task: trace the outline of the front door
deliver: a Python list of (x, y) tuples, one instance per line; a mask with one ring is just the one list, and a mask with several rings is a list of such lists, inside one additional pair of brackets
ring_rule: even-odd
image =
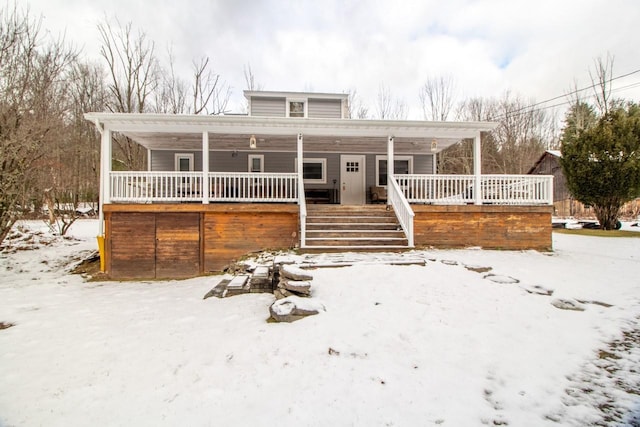
[(340, 188), (341, 204), (348, 205), (362, 205), (366, 203), (365, 180), (365, 155), (341, 155), (341, 184)]

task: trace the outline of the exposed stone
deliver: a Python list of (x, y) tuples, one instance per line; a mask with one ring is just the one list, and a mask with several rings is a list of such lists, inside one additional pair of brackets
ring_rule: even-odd
[(468, 270), (479, 273), (484, 273), (488, 272), (492, 270), (492, 267), (488, 267), (475, 265), (465, 265), (465, 268)]
[(311, 293), (311, 283), (308, 281), (301, 281), (289, 280), (282, 278), (279, 283), (277, 287), (285, 289), (294, 293), (301, 296), (309, 296)]
[(230, 280), (228, 279), (224, 279), (221, 281), (202, 298), (204, 299), (208, 299), (206, 298), (213, 297), (222, 298), (224, 297), (226, 292), (227, 286), (230, 282)]
[(454, 266), (458, 265), (458, 262), (454, 260), (441, 260), (441, 263), (447, 265)]
[(308, 281), (313, 280), (313, 276), (309, 272), (302, 269), (293, 265), (282, 265), (280, 269), (280, 275), (292, 280), (301, 281)]
[(492, 274), (488, 274), (484, 276), (484, 278), (496, 283), (505, 284), (514, 284), (519, 283), (519, 280), (511, 277), (509, 276), (498, 275)]
[(318, 301), (312, 298), (302, 298), (295, 296), (291, 296), (275, 301), (270, 307), (270, 313), (272, 318), (277, 322), (292, 322), (303, 318), (309, 316), (317, 314), (322, 311), (326, 311), (324, 305)]
[(565, 310), (580, 311), (584, 311), (585, 309), (581, 304), (574, 300), (564, 299), (555, 299), (550, 302), (553, 306), (559, 309)]
[(295, 295), (291, 292), (283, 288), (277, 288), (273, 291), (274, 297), (278, 300), (289, 297), (289, 296), (293, 296)]

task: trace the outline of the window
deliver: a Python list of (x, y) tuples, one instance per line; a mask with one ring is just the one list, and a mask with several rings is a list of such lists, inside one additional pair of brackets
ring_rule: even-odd
[[(305, 158), (303, 161), (303, 178), (305, 183), (316, 184), (326, 184), (326, 158)], [(296, 160), (296, 173), (297, 171), (297, 158)]]
[(188, 171), (194, 171), (194, 154), (190, 153), (175, 153), (175, 171), (179, 171), (183, 172)]
[(252, 173), (260, 173), (264, 172), (264, 155), (249, 155), (248, 158), (248, 171)]
[(286, 104), (287, 108), (287, 117), (296, 117), (303, 118), (307, 116), (306, 112), (307, 106), (306, 100), (294, 100), (288, 99)]
[[(411, 174), (413, 171), (413, 156), (394, 156), (394, 175), (405, 174)], [(387, 186), (387, 156), (376, 156), (376, 180), (377, 186)]]

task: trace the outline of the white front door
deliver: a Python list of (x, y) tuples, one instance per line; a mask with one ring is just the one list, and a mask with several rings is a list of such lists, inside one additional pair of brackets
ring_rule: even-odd
[(340, 188), (341, 204), (348, 205), (362, 205), (366, 203), (365, 180), (365, 155), (341, 155), (341, 184)]

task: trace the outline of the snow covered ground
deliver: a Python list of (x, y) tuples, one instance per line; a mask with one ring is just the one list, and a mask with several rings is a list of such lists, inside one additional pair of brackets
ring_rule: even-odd
[[(0, 331), (0, 426), (170, 425), (261, 426), (396, 426), (417, 425), (470, 426), (481, 425), (542, 426), (640, 425), (640, 239), (584, 237), (554, 233), (554, 253), (494, 251), (476, 249), (414, 251), (403, 256), (426, 259), (426, 265), (396, 266), (375, 262), (385, 255), (351, 255), (361, 261), (352, 267), (315, 269), (312, 295), (323, 302), (327, 311), (291, 324), (266, 323), (273, 295), (249, 294), (223, 299), (201, 299), (223, 276), (176, 281), (130, 282), (87, 282), (67, 270), (95, 247), (96, 221), (82, 219), (72, 228), (73, 239), (52, 238), (36, 221), (22, 226), (42, 233), (25, 232), (12, 241), (14, 249), (0, 253), (0, 323), (15, 325)], [(336, 255), (320, 255), (305, 261), (332, 262)], [(579, 308), (583, 311), (559, 309), (555, 306)]]

